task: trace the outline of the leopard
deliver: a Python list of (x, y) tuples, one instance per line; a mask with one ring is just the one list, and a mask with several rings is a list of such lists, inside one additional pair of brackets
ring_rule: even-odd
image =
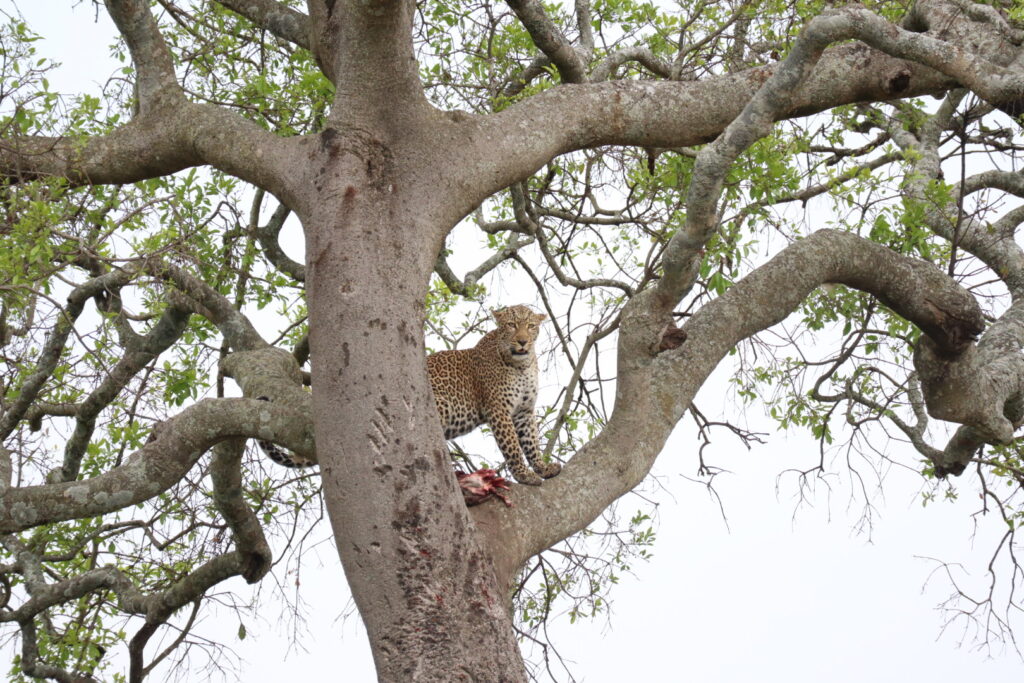
[[(486, 333), (473, 348), (440, 351), (427, 356), (426, 361), (429, 379), (445, 439), (451, 440), (468, 433), (486, 423), (490, 428), (512, 476), (521, 484), (536, 486), (560, 473), (561, 465), (556, 462), (545, 462), (539, 448), (538, 427), (535, 412), (538, 384), (538, 366), (535, 347), (540, 325), (548, 316), (523, 305), (514, 305), (491, 312), (498, 328)], [(285, 467), (305, 467), (317, 464), (314, 459), (293, 454), (268, 441), (259, 440), (258, 444), (271, 460)], [(265, 396), (258, 396), (258, 400), (271, 400)]]
[[(318, 464), (316, 459), (309, 457), (296, 454), (280, 447), (271, 441), (263, 440), (256, 440), (259, 447), (269, 459), (279, 465), (290, 468), (305, 468)], [(270, 402), (271, 399), (267, 396), (256, 396), (257, 400)]]
[(485, 423), (489, 426), (511, 474), (521, 484), (536, 486), (560, 473), (561, 465), (556, 462), (545, 462), (538, 446), (538, 428), (535, 412), (538, 384), (538, 367), (535, 346), (540, 324), (548, 317), (524, 305), (515, 305), (491, 312), (497, 328), (485, 334), (473, 348), (441, 351), (427, 356), (428, 373), (445, 438), (450, 440), (466, 434)]

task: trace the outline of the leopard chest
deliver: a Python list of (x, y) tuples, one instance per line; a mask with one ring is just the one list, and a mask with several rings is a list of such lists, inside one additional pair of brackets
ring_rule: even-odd
[(537, 368), (532, 364), (523, 367), (503, 366), (492, 368), (481, 378), (480, 387), (484, 396), (482, 402), (492, 409), (500, 409), (510, 414), (514, 414), (533, 409), (536, 400), (537, 388)]

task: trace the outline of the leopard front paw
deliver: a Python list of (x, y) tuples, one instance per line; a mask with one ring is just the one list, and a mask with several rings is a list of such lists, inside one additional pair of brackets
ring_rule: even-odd
[(559, 474), (562, 468), (561, 464), (554, 462), (547, 463), (544, 463), (536, 472), (544, 479), (549, 479)]
[(543, 479), (533, 472), (524, 467), (520, 469), (517, 468), (512, 470), (512, 473), (517, 482), (521, 484), (533, 486), (538, 486), (542, 484)]

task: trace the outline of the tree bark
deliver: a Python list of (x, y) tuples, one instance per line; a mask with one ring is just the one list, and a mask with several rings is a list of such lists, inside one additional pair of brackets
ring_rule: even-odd
[[(848, 234), (821, 232), (793, 245), (688, 319), (685, 342), (659, 354), (656, 343), (682, 287), (655, 302), (650, 290), (636, 294), (622, 312), (616, 409), (606, 428), (571, 459), (561, 476), (534, 490), (515, 487), (516, 508), (489, 504), (468, 512), (451, 471), (426, 373), (423, 334), (423, 298), (446, 232), (485, 198), (521, 179), (563, 152), (610, 144), (668, 147), (703, 143), (716, 138), (781, 66), (766, 66), (693, 83), (636, 81), (558, 86), (487, 117), (436, 111), (425, 99), (411, 40), (413, 3), (399, 0), (372, 3), (308, 0), (309, 17), (267, 2), (224, 2), (298, 44), (308, 44), (338, 93), (323, 133), (283, 140), (218, 107), (189, 103), (177, 82), (170, 54), (143, 0), (109, 0), (113, 15), (128, 44), (139, 75), (140, 113), (130, 124), (105, 137), (80, 142), (55, 138), (14, 139), (0, 151), (0, 166), (9, 177), (61, 176), (79, 184), (128, 182), (207, 163), (275, 193), (305, 226), (313, 381), (312, 412), (325, 499), (341, 559), (369, 636), (381, 681), (522, 681), (526, 678), (507, 605), (510, 583), (526, 559), (588, 525), (605, 507), (642, 480), (703, 381), (735, 343), (780, 321), (817, 285), (838, 281), (868, 291), (919, 326), (930, 339), (917, 356), (929, 408), (988, 437), (1006, 441), (1022, 418), (1018, 402), (1024, 369), (987, 362), (1018, 348), (995, 337), (990, 349), (970, 346), (983, 324), (974, 299), (939, 272)], [(993, 78), (965, 46), (948, 59), (944, 40), (895, 27), (856, 8), (843, 10), (849, 32), (867, 42), (815, 48), (814, 67), (785, 89), (791, 96), (765, 123), (849, 103), (937, 92), (959, 83), (972, 86), (999, 107), (1018, 108), (1021, 79), (1001, 67), (1021, 52), (1007, 43), (966, 40), (971, 22), (950, 20), (940, 35), (968, 44), (999, 67)], [(129, 463), (92, 480), (5, 491), (0, 501), (0, 532), (10, 532), (55, 520), (100, 514), (146, 499), (171, 486), (214, 442), (268, 434), (294, 450), (313, 448), (305, 415), (286, 402), (254, 409), (249, 399), (223, 399), (196, 404), (169, 421)], [(237, 454), (224, 453), (216, 466), (219, 503), (249, 547), (230, 567), (256, 579), (270, 559), (237, 498)], [(159, 271), (202, 307), (234, 349), (260, 347), (258, 333), (241, 327), (213, 300), (168, 267)], [(585, 80), (582, 61), (542, 21), (527, 18), (568, 82)], [(986, 380), (1001, 411), (994, 420), (933, 389), (954, 381), (967, 388)], [(29, 401), (23, 400), (8, 421), (20, 422)], [(535, 19), (535, 3), (512, 3)], [(224, 366), (243, 372), (239, 355)], [(668, 260), (663, 283), (677, 274)], [(918, 2), (919, 12), (943, 2)], [(713, 206), (719, 191), (704, 193)]]
[(311, 163), (326, 180), (310, 215), (305, 216), (313, 370), (313, 413), (325, 500), (342, 562), (367, 630), (381, 681), (523, 681), (525, 676), (509, 612), (496, 583), (492, 560), (479, 538), (453, 476), (426, 373), (423, 334), (424, 296), (441, 231), (423, 217), (432, 185), (405, 182), (409, 174), (392, 153), (386, 131), (326, 134)]

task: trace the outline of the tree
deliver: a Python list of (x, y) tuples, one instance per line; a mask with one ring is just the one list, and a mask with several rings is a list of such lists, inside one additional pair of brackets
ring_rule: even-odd
[[(1020, 307), (1024, 254), (1013, 239), (1024, 212), (1003, 198), (1024, 196), (1024, 178), (1013, 168), (1024, 89), (1020, 7), (944, 0), (831, 7), (821, 2), (683, 3), (672, 9), (626, 0), (560, 5), (334, 0), (180, 2), (106, 1), (122, 37), (125, 68), (105, 86), (106, 99), (63, 100), (50, 91), (28, 27), (15, 17), (5, 27), (1, 164), (5, 172), (0, 334), (4, 347), (2, 536), (5, 621), (19, 625), (25, 675), (72, 681), (93, 680), (108, 647), (130, 632), (128, 680), (139, 681), (187, 638), (204, 596), (232, 575), (259, 582), (273, 562), (264, 526), (283, 536), (322, 499), (382, 680), (525, 680), (515, 622), (536, 623), (552, 600), (571, 594), (572, 574), (533, 558), (585, 529), (643, 479), (714, 367), (737, 348), (751, 350), (736, 381), (738, 398), (763, 401), (782, 424), (810, 429), (827, 446), (837, 438), (868, 455), (895, 435), (928, 478), (972, 472), (1007, 530), (998, 552), (1011, 558), (1011, 586), (1022, 577), (1014, 556), (1024, 470), (1014, 432), (1024, 419)], [(425, 373), (424, 321), (451, 344), (468, 332), (447, 315), (459, 298), (491, 302), (486, 276), (511, 267), (528, 275), (553, 322), (572, 375), (546, 421), (547, 453), (565, 462), (562, 474), (538, 487), (513, 487), (514, 508), (492, 503), (467, 509), (455, 481)], [(319, 460), (319, 473), (284, 483), (244, 450), (245, 439), (265, 439)], [(1000, 610), (991, 594), (976, 603), (984, 638), (1007, 637), (1019, 599)], [(469, 230), (483, 231), (489, 255), (460, 279), (453, 266)], [(305, 264), (286, 255), (278, 235), (291, 214), (305, 234)], [(802, 331), (765, 354), (759, 334), (788, 318)], [(159, 654), (145, 652), (152, 636), (176, 614), (181, 634)], [(287, 321), (275, 339), (253, 317), (273, 304)], [(823, 352), (808, 341), (821, 330), (842, 336), (839, 346)], [(646, 542), (639, 517), (624, 536), (626, 547)], [(594, 573), (617, 562), (614, 553), (583, 567)]]

